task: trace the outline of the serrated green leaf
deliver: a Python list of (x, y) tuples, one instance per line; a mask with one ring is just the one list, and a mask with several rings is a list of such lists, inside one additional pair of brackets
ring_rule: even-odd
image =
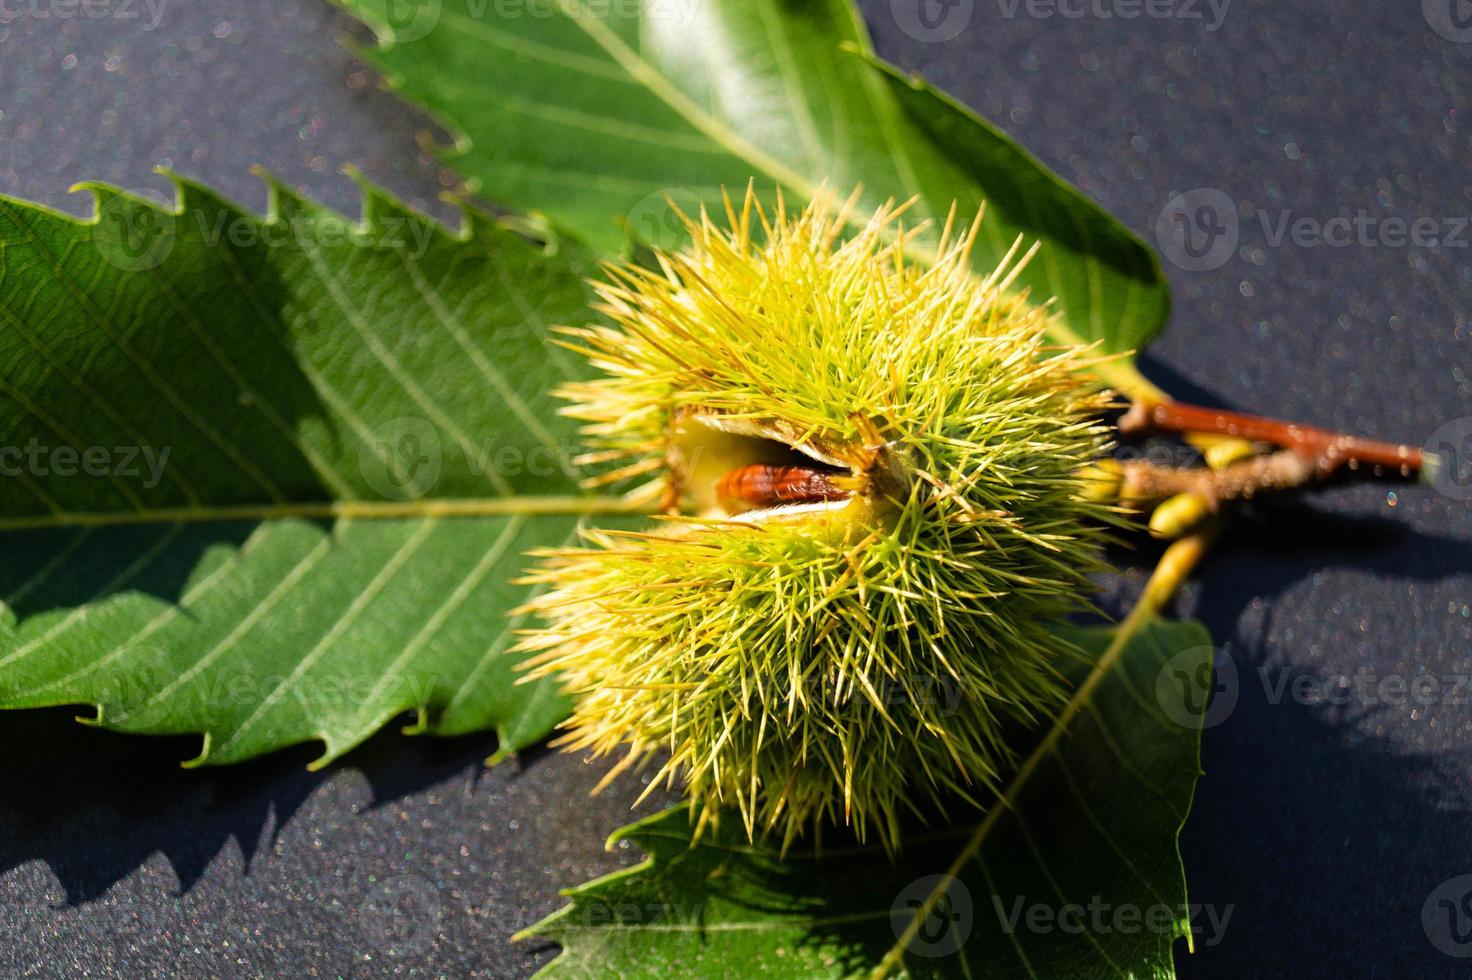
[[(1064, 343), (1099, 341), (1104, 352), (1137, 350), (1164, 325), (1169, 295), (1153, 253), (1134, 235), (990, 125), (918, 80), (910, 81), (876, 60), (861, 22), (847, 0), (712, 0), (626, 4), (570, 0), (530, 0), (514, 3), (403, 3), (398, 0), (336, 0), (374, 27), (382, 44), (364, 53), (404, 95), (428, 108), (457, 138), (443, 156), (480, 191), (518, 210), (542, 212), (605, 252), (619, 249), (628, 232), (667, 246), (678, 240), (678, 224), (663, 196), (685, 209), (719, 202), (722, 186), (739, 192), (752, 179), (769, 198), (775, 187), (803, 202), (824, 183), (842, 194), (861, 183), (865, 191), (855, 221), (887, 198), (919, 198), (915, 214), (943, 221), (953, 201), (966, 218), (985, 202), (989, 212), (975, 252), (977, 269), (990, 272), (1019, 236), (1044, 248), (1018, 280), (1040, 298), (1055, 298), (1063, 317), (1056, 339)], [(1121, 390), (1147, 394), (1156, 391), (1126, 360), (1102, 366), (1099, 373)]]
[(780, 857), (772, 847), (749, 844), (737, 822), (726, 821), (693, 845), (690, 812), (681, 806), (622, 829), (609, 844), (627, 839), (649, 852), (646, 863), (570, 890), (571, 904), (527, 931), (565, 947), (544, 976), (754, 976), (835, 977), (898, 972), (913, 976), (1062, 977), (1173, 977), (1172, 944), (1191, 924), (1176, 841), (1199, 773), (1199, 725), (1212, 651), (1200, 625), (1148, 619), (1127, 636), (1112, 628), (1078, 630), (1077, 640), (1098, 658), (1068, 709), (1005, 788), (1004, 797), (986, 816), (913, 836), (894, 862), (876, 848), (838, 846)]
[(581, 515), (619, 503), (581, 495), (567, 460), (577, 440), (547, 389), (583, 367), (546, 335), (547, 322), (585, 320), (587, 257), (571, 242), (536, 245), (472, 210), (456, 235), (365, 185), (363, 220), (357, 224), (272, 185), (270, 216), (263, 219), (177, 177), (179, 201), (173, 212), (96, 184), (97, 216), (85, 222), (18, 201), (0, 200), (0, 565), (0, 708), (90, 703), (104, 727), (137, 732), (203, 732), (207, 741), (197, 762), (224, 763), (304, 740), (321, 739), (325, 763), (395, 716), (416, 709), (424, 726), (444, 734), (495, 728), (506, 751), (537, 741), (563, 716), (567, 706), (548, 684), (517, 688), (508, 648), (526, 590), (510, 584), (526, 549), (568, 541)]

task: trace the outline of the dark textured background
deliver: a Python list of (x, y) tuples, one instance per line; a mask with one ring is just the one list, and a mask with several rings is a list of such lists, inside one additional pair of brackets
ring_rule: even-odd
[[(1034, 17), (1008, 0), (956, 0), (950, 16), (968, 18), (954, 39), (932, 43), (905, 34), (888, 0), (862, 2), (881, 53), (954, 92), (1148, 238), (1171, 193), (1209, 186), (1230, 195), (1241, 217), (1241, 246), (1220, 269), (1190, 273), (1168, 265), (1177, 299), (1171, 329), (1148, 353), (1145, 370), (1175, 395), (1418, 443), (1447, 421), (1472, 415), (1472, 266), (1469, 248), (1273, 246), (1256, 216), (1457, 218), (1471, 214), (1472, 45), (1438, 36), (1417, 0), (1234, 0), (1219, 25), (1203, 0), (1200, 19)], [(559, 905), (556, 889), (632, 859), (601, 853), (602, 836), (626, 818), (633, 787), (588, 802), (595, 774), (576, 760), (539, 753), (491, 772), (478, 767), (493, 738), (437, 742), (383, 735), (326, 774), (306, 773), (307, 750), (220, 771), (180, 772), (188, 741), (132, 739), (79, 728), (65, 711), (0, 716), (0, 975), (526, 975), (549, 951), (508, 945), (507, 935)], [(1472, 704), (1273, 704), (1261, 678), (1450, 675), (1472, 673), (1472, 507), (1423, 488), (1360, 485), (1238, 523), (1182, 606), (1206, 623), (1237, 669), (1236, 709), (1204, 738), (1204, 775), (1182, 845), (1193, 900), (1234, 909), (1222, 944), (1179, 959), (1183, 977), (1465, 976), (1469, 962), (1439, 954), (1421, 924), (1422, 903), (1443, 880), (1472, 870)], [(0, 4), (0, 191), (83, 213), (88, 204), (65, 189), (84, 177), (165, 192), (150, 168), (165, 162), (259, 208), (266, 196), (245, 168), (259, 162), (328, 203), (352, 212), (356, 196), (337, 168), (351, 161), (417, 205), (433, 208), (446, 175), (418, 148), (423, 119), (388, 95), (337, 41), (351, 26), (323, 0), (171, 0), (153, 26), (145, 0), (138, 20), (44, 18), (51, 0), (3, 0)], [(379, 908), (384, 896), (413, 899), (408, 933), (391, 937)]]

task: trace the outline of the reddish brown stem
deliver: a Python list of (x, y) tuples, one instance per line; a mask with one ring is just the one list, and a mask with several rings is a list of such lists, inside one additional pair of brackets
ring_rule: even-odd
[(1125, 435), (1155, 432), (1217, 434), (1238, 437), (1249, 441), (1269, 443), (1294, 452), (1312, 461), (1322, 476), (1328, 476), (1344, 465), (1353, 470), (1367, 465), (1378, 475), (1387, 473), (1409, 478), (1419, 473), (1422, 466), (1422, 450), (1418, 447), (1366, 439), (1329, 430), (1269, 418), (1173, 402), (1155, 403), (1136, 401), (1119, 421), (1118, 430)]

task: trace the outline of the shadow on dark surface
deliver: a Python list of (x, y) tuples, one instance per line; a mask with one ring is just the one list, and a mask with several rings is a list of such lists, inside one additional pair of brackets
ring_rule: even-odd
[(1226, 404), (1201, 385), (1197, 379), (1184, 375), (1159, 358), (1152, 356), (1148, 347), (1136, 356), (1136, 365), (1148, 380), (1170, 393), (1177, 400), (1208, 407), (1227, 408), (1238, 408)]
[[(25, 747), (0, 756), (0, 784), (8, 789), (0, 807), (0, 875), (31, 860), (43, 860), (60, 882), (69, 905), (97, 899), (156, 853), (164, 855), (178, 877), (181, 892), (187, 892), (232, 839), (240, 849), (247, 873), (259, 849), (268, 847), (311, 795), (341, 769), (357, 770), (368, 780), (374, 806), (415, 793), (459, 775), (473, 786), (495, 741), (493, 734), (452, 739), (406, 738), (392, 725), (350, 754), (342, 763), (319, 773), (305, 768), (321, 751), (307, 744), (233, 767), (185, 770), (178, 763), (198, 752), (195, 737), (144, 737), (115, 734), (75, 724), (73, 708), (0, 713), (0, 744)], [(540, 753), (524, 753), (506, 766), (524, 766)]]
[[(1413, 698), (1377, 687), (1386, 678), (1412, 679), (1371, 661), (1368, 692), (1343, 672), (1344, 657), (1330, 659), (1339, 671), (1291, 665), (1272, 651), (1273, 622), (1297, 583), (1338, 568), (1380, 578), (1424, 583), (1472, 571), (1472, 549), (1453, 539), (1422, 534), (1394, 520), (1340, 517), (1295, 501), (1253, 511), (1235, 522), (1207, 571), (1193, 614), (1210, 628), (1214, 643), (1228, 651), (1237, 674), (1215, 693), (1235, 700), (1225, 722), (1203, 733), (1203, 775), (1181, 842), (1192, 902), (1235, 906), (1223, 943), (1190, 956), (1178, 945), (1180, 976), (1466, 977), (1465, 956), (1472, 955), (1472, 923), (1459, 909), (1436, 907), (1431, 894), (1445, 881), (1472, 869), (1472, 793), (1463, 756), (1401, 748), (1386, 734), (1388, 717)], [(1464, 662), (1456, 676), (1438, 676), (1428, 725), (1455, 723), (1471, 699)], [(1269, 610), (1255, 627), (1246, 612), (1264, 603)], [(1423, 904), (1434, 906), (1423, 927)], [(1336, 618), (1340, 632), (1348, 628), (1347, 617)]]
[[(1192, 902), (1232, 908), (1233, 914), (1219, 946), (1198, 948), (1194, 957), (1178, 946), (1177, 964), (1181, 976), (1466, 977), (1466, 965), (1442, 953), (1446, 947), (1472, 950), (1460, 932), (1472, 923), (1438, 917), (1422, 926), (1423, 905), (1443, 882), (1472, 866), (1472, 816), (1465, 799), (1465, 774), (1455, 774), (1430, 753), (1399, 753), (1363, 729), (1375, 712), (1351, 712), (1352, 718), (1331, 709), (1286, 702), (1271, 704), (1247, 680), (1230, 724), (1204, 734), (1203, 775), (1181, 842)], [(1376, 954), (1348, 969), (1346, 945)], [(1253, 656), (1240, 645), (1234, 648), (1239, 663)], [(1304, 882), (1322, 883), (1307, 893)], [(1225, 755), (1232, 764), (1214, 766)]]
[[(237, 552), (256, 531), (260, 522), (241, 521), (197, 524), (182, 528), (166, 524), (85, 528), (68, 527), (12, 532), (6, 534), (7, 568), (0, 576), (0, 593), (19, 624), (48, 611), (76, 609), (130, 593), (141, 593), (174, 604), (184, 595), (199, 564), (207, 554), (218, 547)], [(167, 534), (169, 543), (149, 566), (147, 576), (128, 576), (121, 573), (137, 558)]]
[[(1296, 497), (1258, 503), (1238, 511), (1223, 542), (1222, 553), (1253, 564), (1252, 576), (1234, 576), (1237, 603), (1278, 594), (1298, 579), (1338, 567), (1421, 581), (1433, 581), (1472, 572), (1472, 549), (1466, 539), (1423, 532), (1400, 520), (1373, 515), (1336, 513), (1316, 507), (1313, 492)], [(1234, 586), (1213, 581), (1210, 608), (1230, 604)], [(1397, 485), (1386, 480), (1381, 486), (1389, 488)]]
[[(1396, 520), (1339, 516), (1302, 501), (1257, 508), (1236, 520), (1208, 565), (1192, 615), (1203, 621), (1237, 666), (1236, 708), (1203, 739), (1204, 776), (1181, 842), (1192, 901), (1232, 911), (1221, 942), (1189, 955), (1177, 944), (1181, 976), (1345, 976), (1345, 937), (1353, 935), (1355, 949), (1377, 951), (1373, 961), (1358, 954), (1356, 976), (1462, 976), (1462, 961), (1442, 954), (1468, 927), (1454, 903), (1422, 923), (1422, 907), (1441, 883), (1472, 868), (1472, 817), (1467, 776), (1447, 754), (1403, 751), (1379, 733), (1383, 706), (1302, 703), (1280, 691), (1283, 663), (1268, 641), (1279, 609), (1306, 578), (1339, 569), (1400, 580), (1431, 581), (1472, 572), (1472, 553), (1462, 542), (1421, 533)], [(163, 855), (187, 894), (234, 840), (247, 874), (318, 789), (343, 769), (361, 773), (371, 790), (370, 810), (458, 779), (470, 788), (487, 775), (481, 763), (494, 746), (490, 735), (449, 740), (404, 738), (391, 726), (325, 773), (307, 772), (315, 747), (303, 746), (230, 768), (184, 771), (177, 764), (197, 747), (193, 738), (144, 738), (97, 731), (74, 724), (71, 709), (0, 713), (0, 744), (17, 747), (0, 759), (0, 783), (8, 789), (0, 807), (0, 875), (30, 861), (44, 861), (72, 906), (97, 900), (155, 855)], [(538, 848), (554, 848), (566, 829), (527, 826)], [(606, 830), (624, 821), (604, 799), (587, 806)], [(539, 748), (513, 762), (534, 782), (547, 753)], [(1155, 544), (1140, 540), (1125, 562), (1147, 568)], [(518, 948), (519, 954), (543, 961), (553, 947), (537, 944)], [(863, 941), (870, 946), (890, 933), (883, 924)], [(1261, 604), (1273, 611), (1254, 621), (1247, 611)]]
[[(1354, 574), (1410, 593), (1472, 575), (1472, 549), (1464, 539), (1420, 531), (1402, 519), (1334, 511), (1365, 487), (1265, 501), (1237, 510), (1181, 610), (1204, 624), (1221, 652), (1215, 697), (1230, 699), (1221, 720), (1202, 734), (1203, 775), (1180, 842), (1191, 902), (1232, 911), (1219, 943), (1190, 953), (1178, 942), (1176, 964), (1181, 977), (1466, 977), (1472, 949), (1472, 877), (1449, 897), (1431, 894), (1450, 879), (1472, 873), (1472, 767), (1463, 751), (1472, 696), (1472, 646), (1456, 623), (1444, 629), (1454, 639), (1442, 642), (1422, 616), (1391, 624), (1384, 639), (1353, 594), (1335, 602), (1309, 600), (1323, 622), (1305, 624), (1295, 607), (1320, 579)], [(1122, 567), (1147, 574), (1163, 545), (1142, 535), (1129, 536), (1110, 556)], [(1132, 574), (1108, 606), (1117, 614), (1132, 601), (1140, 581)], [(1409, 748), (1401, 715), (1408, 713), (1423, 735)], [(1401, 491), (1408, 504), (1430, 490)], [(1236, 670), (1223, 675), (1223, 658)]]

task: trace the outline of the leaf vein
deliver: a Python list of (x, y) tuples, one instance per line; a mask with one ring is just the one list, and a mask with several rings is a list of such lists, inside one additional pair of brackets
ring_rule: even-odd
[(399, 547), (391, 557), (363, 588), (328, 630), (287, 676), (281, 679), (246, 718), (241, 722), (218, 747), (222, 750), (239, 741), (274, 707), (283, 691), (300, 680), (313, 665), (332, 648), (388, 583), (413, 556), (435, 528), (436, 520), (426, 519)]
[(21, 645), (7, 655), (0, 658), (0, 667), (6, 667), (22, 659), (68, 630), (90, 612), (93, 604), (115, 593), (124, 584), (147, 568), (181, 532), (182, 525), (172, 525), (165, 534), (94, 594), (83, 604), (78, 606), (42, 634)]
[[(439, 407), (409, 375), (368, 325), (359, 311), (351, 303), (342, 288), (325, 264), (318, 250), (305, 240), (302, 246), (302, 252), (335, 303), (373, 355), (390, 373), (414, 402), (438, 425), (453, 436), (469, 461), (478, 458), (475, 446), (465, 430)], [(493, 468), (486, 468), (487, 479), (500, 494), (508, 495), (513, 491), (505, 479)]]
[(88, 297), (88, 291), (70, 275), (61, 259), (54, 255), (20, 210), (13, 210), (12, 214), (16, 223), (26, 232), (35, 250), (46, 260), (49, 268), (96, 325), (102, 328), (116, 346), (175, 410), (212, 443), (247, 477), (275, 500), (285, 499), (278, 487), (247, 458), (243, 452), (205, 419), (170, 385), (159, 375), (151, 362), (140, 354), (117, 327)]
[(453, 312), (448, 309), (436, 290), (431, 288), (417, 262), (407, 251), (401, 250), (399, 254), (413, 285), (449, 335), (476, 367), (479, 372), (526, 427), (535, 439), (555, 452), (566, 467), (570, 467), (565, 451), (499, 369), (485, 357), (484, 353), (470, 341), (468, 333)]
[(526, 521), (521, 515), (514, 515), (507, 521), (496, 539), (440, 606), (431, 615), (419, 631), (411, 638), (397, 658), (390, 664), (366, 700), (364, 710), (360, 713), (359, 722), (366, 721), (373, 705), (398, 673), (441, 628), (485, 578), (503, 555)]
[[(281, 581), (208, 652), (169, 683), (129, 711), (128, 715), (135, 715), (167, 698), (199, 675), (227, 652), (275, 606), (321, 559), (331, 549), (332, 535), (324, 535), (296, 564)], [(347, 521), (337, 526), (339, 532), (347, 529)]]

